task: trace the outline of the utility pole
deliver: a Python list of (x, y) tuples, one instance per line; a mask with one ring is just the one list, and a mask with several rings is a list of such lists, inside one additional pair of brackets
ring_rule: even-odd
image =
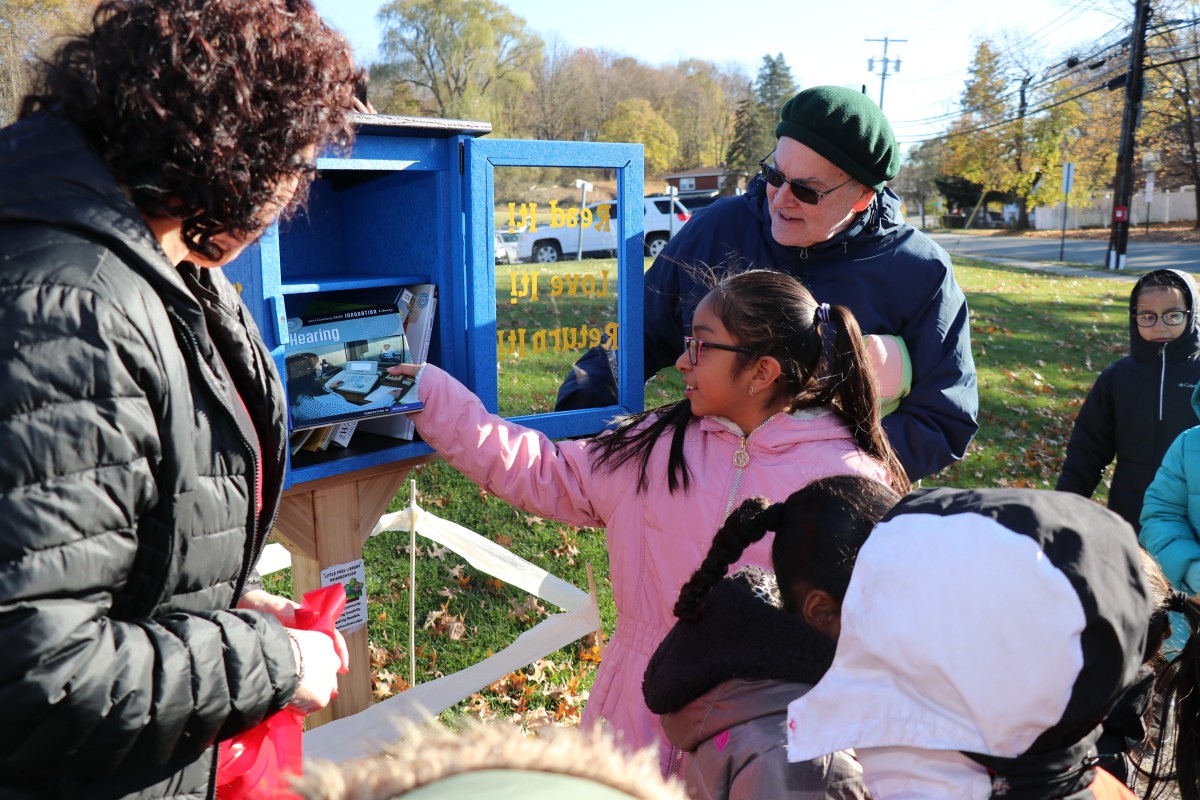
[[(900, 71), (900, 58), (888, 59), (888, 43), (905, 43), (907, 39), (891, 39), (885, 36), (881, 39), (866, 38), (865, 42), (883, 42), (883, 53), (880, 59), (881, 66), (879, 104), (880, 109), (883, 110), (885, 82), (891, 66), (896, 73)], [(873, 73), (876, 58), (868, 58), (868, 71)]]
[(1132, 34), (1130, 64), (1125, 81), (1125, 101), (1113, 194), (1114, 200), (1111, 231), (1106, 263), (1109, 270), (1124, 270), (1128, 238), (1133, 185), (1133, 161), (1136, 131), (1142, 97), (1146, 32), (1152, 11), (1149, 0), (1137, 0)]

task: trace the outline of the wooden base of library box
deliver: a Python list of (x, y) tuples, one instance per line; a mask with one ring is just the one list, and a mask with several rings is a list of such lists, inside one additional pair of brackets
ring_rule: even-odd
[[(362, 559), (364, 543), (398, 491), (402, 489), (413, 466), (434, 461), (437, 456), (431, 455), (292, 486), (284, 493), (276, 526), (276, 536), (292, 554), (292, 582), (295, 599), (321, 586), (320, 571), (334, 565)], [(361, 711), (371, 704), (372, 676), (369, 657), (367, 627), (345, 635), (350, 657), (350, 673), (339, 676), (338, 695), (327, 708), (306, 717), (306, 727), (311, 728)]]

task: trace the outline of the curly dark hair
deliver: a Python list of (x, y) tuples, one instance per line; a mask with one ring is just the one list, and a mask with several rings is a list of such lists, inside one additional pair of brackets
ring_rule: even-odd
[[(215, 261), (226, 252), (213, 238), (226, 233), (243, 240), (254, 236), (276, 216), (286, 216), (304, 203), (315, 169), (310, 153), (330, 146), (345, 150), (351, 143), (354, 88), (361, 75), (345, 38), (322, 21), (308, 0), (103, 0), (93, 15), (93, 30), (68, 39), (51, 58), (38, 65), (33, 89), (22, 101), (21, 117), (43, 110), (64, 115), (79, 126), (142, 213), (149, 217), (181, 219), (183, 239), (194, 252)], [(277, 188), (292, 178), (299, 179), (296, 194), (285, 210), (273, 204)]]

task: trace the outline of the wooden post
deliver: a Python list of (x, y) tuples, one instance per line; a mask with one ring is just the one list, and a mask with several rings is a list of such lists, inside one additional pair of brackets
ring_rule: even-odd
[[(293, 555), (292, 578), (294, 598), (298, 600), (305, 592), (321, 587), (321, 571), (331, 566), (361, 559), (363, 544), (415, 465), (432, 461), (436, 458), (429, 456), (293, 486), (284, 493), (276, 526), (277, 537)], [(308, 728), (361, 711), (371, 704), (372, 683), (366, 626), (345, 636), (350, 656), (350, 673), (339, 676), (338, 695), (327, 708), (305, 717)]]

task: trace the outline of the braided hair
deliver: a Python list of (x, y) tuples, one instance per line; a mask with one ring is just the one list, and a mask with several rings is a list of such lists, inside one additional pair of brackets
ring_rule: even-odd
[(801, 589), (805, 584), (826, 591), (839, 602), (844, 598), (856, 556), (875, 524), (900, 500), (900, 495), (877, 481), (856, 475), (837, 475), (814, 480), (778, 504), (761, 497), (747, 499), (733, 511), (715, 535), (709, 550), (699, 567), (681, 589), (673, 611), (677, 618), (694, 622), (702, 616), (708, 591), (726, 576), (730, 565), (740, 559), (746, 548), (762, 539), (770, 530), (776, 533), (772, 546), (772, 561), (786, 612), (799, 616)]

